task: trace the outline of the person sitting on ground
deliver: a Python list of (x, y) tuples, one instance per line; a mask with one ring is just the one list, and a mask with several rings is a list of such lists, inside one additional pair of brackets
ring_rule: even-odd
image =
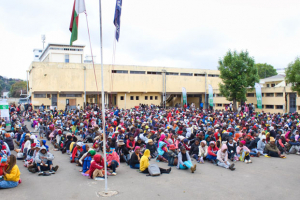
[(217, 165), (221, 167), (223, 167), (227, 169), (230, 169), (231, 171), (235, 170), (234, 165), (235, 164), (230, 164), (228, 160), (227, 144), (223, 144), (220, 150), (218, 150), (217, 155)]
[(77, 164), (75, 165), (78, 166), (82, 166), (82, 165), (79, 161), (82, 157), (88, 153), (89, 149), (89, 145), (87, 144), (86, 144), (82, 146), (82, 150), (79, 155), (78, 158), (79, 159)]
[(140, 147), (138, 146), (136, 146), (134, 152), (135, 153), (132, 153), (130, 161), (130, 168), (135, 169), (139, 169), (140, 167), (140, 159), (142, 156), (142, 154), (140, 152)]
[(236, 143), (234, 143), (232, 138), (229, 138), (229, 142), (228, 140), (227, 145), (228, 158), (233, 162), (234, 160), (235, 154), (236, 156)]
[(6, 145), (8, 145), (10, 150), (13, 151), (14, 149), (14, 145), (13, 140), (10, 134), (9, 133), (5, 133), (5, 137), (4, 142), (8, 144)]
[[(148, 168), (150, 164), (149, 162), (150, 156), (150, 151), (147, 149), (146, 149), (143, 156), (142, 157), (140, 161), (140, 171), (143, 173), (149, 174), (149, 172)], [(171, 172), (171, 168), (167, 169), (159, 168), (161, 174), (164, 173), (169, 174)]]
[(261, 152), (259, 153), (263, 155), (267, 155), (265, 152), (266, 140), (266, 136), (264, 135), (263, 134), (257, 144), (257, 148), (258, 152)]
[(127, 148), (130, 152), (134, 150), (135, 146), (135, 142), (134, 137), (132, 134), (129, 134), (129, 138), (126, 143), (126, 146)]
[(82, 168), (80, 171), (80, 172), (85, 173), (89, 173), (86, 171), (89, 171), (91, 162), (93, 158), (96, 153), (97, 152), (93, 149), (89, 149), (89, 150), (86, 155), (85, 155), (79, 160), (80, 164), (81, 162)]
[(168, 162), (168, 166), (177, 166), (178, 162), (178, 153), (174, 144), (171, 144), (168, 151), (168, 158), (169, 156)]
[(214, 164), (216, 164), (217, 155), (216, 155), (218, 150), (220, 149), (216, 146), (215, 141), (210, 141), (208, 148), (208, 154), (206, 158)]
[(190, 169), (192, 174), (193, 173), (194, 173), (195, 170), (196, 172), (196, 164), (193, 165), (191, 161), (191, 159), (184, 146), (182, 146), (181, 149), (180, 153), (178, 155), (178, 161), (177, 168), (180, 169)]
[(281, 155), (281, 153), (277, 146), (276, 146), (274, 137), (270, 137), (270, 142), (266, 145), (265, 149), (266, 147), (266, 152), (269, 158), (270, 157), (276, 157), (285, 158), (285, 156), (283, 155)]
[(199, 149), (200, 143), (199, 139), (195, 139), (195, 142), (192, 144), (190, 152), (189, 152), (192, 158), (196, 159), (196, 160), (199, 164), (200, 160), (200, 157), (198, 156), (199, 152)]
[(51, 153), (47, 152), (46, 148), (44, 146), (42, 147), (41, 147), (39, 152), (37, 154), (35, 158), (35, 163), (36, 161), (38, 171), (38, 175), (43, 175), (45, 170), (46, 171), (49, 170), (49, 173), (52, 174), (56, 174), (54, 173), (58, 170), (58, 166), (57, 164), (54, 168), (53, 165), (54, 156)]
[(160, 143), (159, 141), (159, 146), (157, 150), (158, 152), (157, 161), (160, 162), (158, 161), (168, 162), (168, 153), (167, 153), (168, 151), (167, 146), (165, 142), (161, 141)]
[(16, 163), (16, 157), (13, 155), (11, 155), (7, 157), (7, 161), (8, 165), (6, 170), (4, 166), (2, 169), (4, 176), (4, 180), (0, 181), (0, 189), (4, 189), (17, 187), (20, 182), (20, 176), (21, 174), (18, 167)]
[(239, 146), (237, 146), (236, 153), (237, 151), (237, 156), (238, 156), (240, 161), (247, 163), (245, 164), (252, 163), (252, 161), (250, 159), (250, 151), (246, 146), (245, 144), (247, 143), (243, 140), (239, 142)]
[(205, 144), (207, 144), (205, 140), (202, 140), (200, 143), (198, 156), (199, 156), (200, 163), (204, 164), (204, 159), (206, 159), (208, 153), (207, 148), (208, 150), (208, 146)]
[(104, 179), (104, 169), (103, 171), (104, 167), (104, 160), (101, 155), (97, 154), (98, 155), (94, 155), (94, 158), (90, 165), (89, 173), (89, 177), (92, 179), (94, 179), (99, 178)]
[(300, 155), (300, 142), (298, 142), (295, 140), (295, 136), (291, 136), (290, 139), (289, 143), (288, 141), (289, 148), (290, 146), (289, 153), (291, 154), (295, 154)]
[(149, 139), (147, 144), (146, 145), (146, 149), (149, 149), (150, 150), (150, 154), (151, 158), (156, 158), (158, 155), (157, 148), (152, 139)]
[(70, 162), (72, 163), (76, 162), (77, 164), (79, 161), (79, 157), (80, 153), (84, 150), (82, 149), (83, 143), (81, 142), (77, 142), (76, 145), (72, 151), (71, 157), (70, 158)]
[(124, 140), (119, 140), (117, 144), (118, 146), (116, 150), (116, 151), (118, 154), (120, 158), (120, 162), (127, 162), (125, 163), (129, 164), (130, 156), (128, 149), (126, 147), (124, 142), (122, 141)]
[(120, 159), (118, 155), (115, 151), (111, 151), (109, 146), (107, 144), (106, 149), (106, 155), (107, 167), (109, 167), (112, 171), (112, 173), (111, 174), (115, 176), (116, 174), (117, 176), (116, 169), (120, 164)]

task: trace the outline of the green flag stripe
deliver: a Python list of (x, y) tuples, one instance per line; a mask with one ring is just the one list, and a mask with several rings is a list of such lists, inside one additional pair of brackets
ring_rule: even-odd
[(0, 109), (9, 109), (9, 106), (7, 105), (0, 105)]

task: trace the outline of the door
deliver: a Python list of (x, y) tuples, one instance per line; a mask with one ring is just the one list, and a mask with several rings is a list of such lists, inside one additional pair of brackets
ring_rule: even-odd
[(51, 105), (52, 106), (58, 107), (57, 106), (57, 94), (52, 94)]
[(290, 103), (289, 101), (290, 107), (289, 105), (290, 109), (289, 107), (289, 112), (294, 113), (296, 110), (296, 93), (290, 93), (289, 98), (290, 96)]

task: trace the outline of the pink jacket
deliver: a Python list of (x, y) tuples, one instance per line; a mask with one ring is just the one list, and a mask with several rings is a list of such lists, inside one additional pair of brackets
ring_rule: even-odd
[(246, 152), (249, 152), (250, 154), (250, 150), (244, 145), (243, 147), (237, 146), (236, 150), (237, 154), (240, 154), (241, 149), (242, 150)]
[(114, 151), (111, 153), (106, 153), (106, 157), (108, 165), (109, 167), (111, 164), (111, 163), (113, 160), (117, 161), (120, 166), (120, 159), (118, 154)]

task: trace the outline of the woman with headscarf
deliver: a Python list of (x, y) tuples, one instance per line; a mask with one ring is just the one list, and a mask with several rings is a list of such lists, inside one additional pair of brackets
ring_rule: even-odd
[[(87, 144), (86, 144), (82, 146), (82, 150), (79, 155), (78, 158), (79, 160), (78, 161), (85, 155), (88, 153), (89, 149), (89, 145)], [(79, 162), (78, 162), (76, 166), (80, 166), (83, 164)]]
[(21, 174), (17, 165), (16, 164), (16, 158), (14, 155), (10, 155), (7, 159), (8, 167), (5, 169), (3, 169), (4, 176), (4, 180), (2, 181), (0, 181), (0, 189), (4, 189), (17, 187), (19, 183), (20, 179), (20, 174)]
[(234, 165), (235, 164), (230, 164), (228, 160), (227, 144), (223, 144), (220, 150), (218, 150), (217, 155), (217, 165), (221, 167), (223, 167), (227, 169), (230, 169), (231, 171), (235, 170)]
[(96, 152), (94, 149), (90, 149), (79, 161), (82, 165), (82, 169), (80, 171), (83, 173), (88, 173), (86, 172), (90, 169), (91, 161), (92, 161), (94, 156), (95, 156)]
[[(140, 160), (140, 168), (139, 168), (142, 173), (150, 174), (149, 173), (148, 168), (150, 164), (149, 162), (150, 156), (150, 152), (147, 148), (144, 153), (144, 154)], [(160, 170), (161, 175), (163, 173), (169, 174), (171, 171), (171, 167), (168, 169), (159, 168)]]
[(73, 150), (71, 156), (70, 161), (71, 163), (75, 162), (78, 163), (79, 161), (79, 157), (80, 153), (84, 150), (82, 149), (83, 143), (81, 142), (77, 142), (76, 145)]
[(134, 150), (134, 154), (133, 152), (130, 159), (130, 168), (135, 169), (139, 169), (140, 167), (140, 159), (142, 155), (140, 152), (140, 147), (138, 146), (136, 146)]

